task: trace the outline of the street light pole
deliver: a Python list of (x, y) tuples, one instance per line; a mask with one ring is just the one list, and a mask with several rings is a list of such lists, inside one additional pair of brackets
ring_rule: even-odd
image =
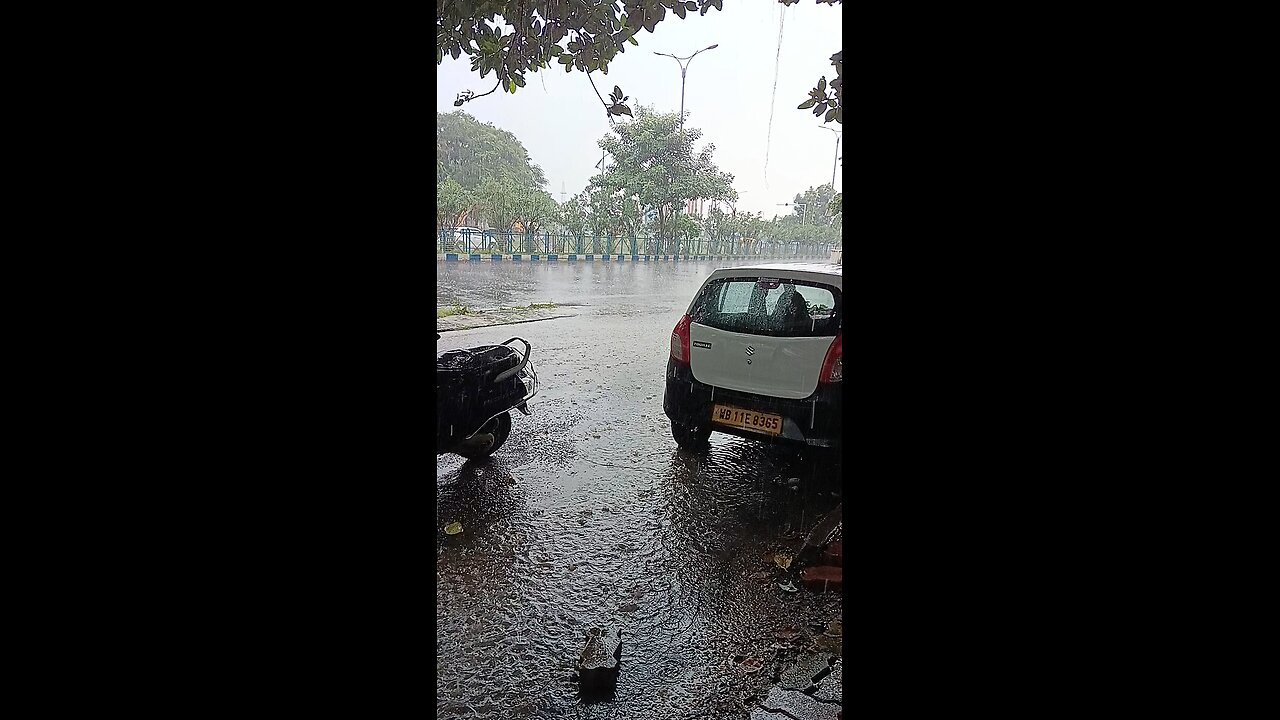
[(669, 57), (677, 61), (680, 66), (682, 82), (681, 89), (681, 106), (680, 110), (681, 126), (681, 138), (684, 139), (684, 108), (685, 88), (687, 73), (687, 68), (692, 59), (702, 52), (717, 48), (719, 44), (715, 44), (697, 51), (691, 55), (686, 57), (679, 57), (669, 54), (656, 52), (653, 54)]
[(823, 126), (819, 126), (819, 129), (827, 130), (833, 132), (836, 136), (836, 143), (835, 154), (833, 158), (833, 164), (832, 187), (834, 192), (835, 188), (836, 170), (839, 157), (839, 148), (842, 132)]

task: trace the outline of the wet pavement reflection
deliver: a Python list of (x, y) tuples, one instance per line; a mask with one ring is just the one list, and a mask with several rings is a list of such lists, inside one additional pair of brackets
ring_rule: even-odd
[[(437, 711), (447, 718), (734, 718), (748, 715), (744, 699), (767, 692), (780, 626), (840, 619), (839, 594), (785, 593), (772, 553), (794, 552), (817, 519), (840, 503), (841, 459), (834, 453), (791, 449), (713, 433), (708, 453), (678, 451), (661, 406), (670, 333), (701, 281), (718, 263), (644, 265), (562, 262), (557, 265), (438, 264), (439, 305), (461, 302), (481, 307), (541, 302), (580, 303), (581, 315), (557, 320), (445, 333), (437, 351), (500, 342), (516, 334), (530, 341), (542, 385), (528, 417), (514, 412), (510, 439), (489, 461), (475, 463), (450, 454), (437, 458)], [(612, 701), (584, 704), (570, 678), (588, 628), (622, 629), (622, 668)], [(765, 670), (746, 674), (734, 658), (764, 658)], [(449, 537), (442, 527), (457, 520), (464, 532)]]

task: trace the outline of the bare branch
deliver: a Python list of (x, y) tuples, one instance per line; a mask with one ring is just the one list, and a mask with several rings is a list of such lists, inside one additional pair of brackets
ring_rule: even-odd
[(495, 92), (501, 85), (501, 80), (499, 80), (491, 90), (485, 93), (477, 95), (473, 92), (468, 90), (459, 93), (454, 103), (454, 107), (459, 107), (466, 103)]

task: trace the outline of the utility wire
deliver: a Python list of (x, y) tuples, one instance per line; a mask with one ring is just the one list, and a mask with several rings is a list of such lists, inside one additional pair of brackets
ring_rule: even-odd
[(775, 61), (775, 74), (766, 142), (766, 156), (764, 166), (764, 180), (766, 188), (768, 188), (767, 175), (772, 125), (776, 100), (777, 85), (780, 65), (780, 51), (783, 34), (783, 30), (785, 23), (785, 8), (780, 12), (779, 31)]

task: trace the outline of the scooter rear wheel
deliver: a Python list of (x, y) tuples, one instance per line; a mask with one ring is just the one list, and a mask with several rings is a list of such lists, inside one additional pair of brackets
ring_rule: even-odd
[(470, 460), (478, 460), (490, 456), (500, 447), (504, 444), (510, 433), (511, 423), (510, 411), (501, 414), (492, 419), (483, 426), (476, 432), (492, 434), (495, 440), (488, 449), (483, 451), (459, 451), (458, 454)]

